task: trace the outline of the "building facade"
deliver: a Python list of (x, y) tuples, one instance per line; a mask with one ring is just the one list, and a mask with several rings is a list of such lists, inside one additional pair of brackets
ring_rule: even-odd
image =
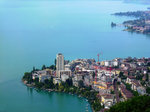
[(60, 52), (58, 55), (57, 53), (56, 60), (56, 73), (58, 77), (58, 71), (63, 70), (65, 70), (64, 65), (64, 57)]

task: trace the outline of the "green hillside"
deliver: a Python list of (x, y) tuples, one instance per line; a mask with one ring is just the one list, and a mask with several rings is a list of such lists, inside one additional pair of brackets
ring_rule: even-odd
[(150, 96), (137, 96), (139, 97), (135, 97), (131, 99), (124, 102), (121, 102), (111, 107), (109, 111), (106, 112), (150, 112)]

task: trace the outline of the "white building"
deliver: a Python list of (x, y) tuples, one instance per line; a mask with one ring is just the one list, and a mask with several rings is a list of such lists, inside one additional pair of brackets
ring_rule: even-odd
[(133, 83), (131, 82), (135, 80), (135, 77), (133, 76), (128, 76), (126, 80), (126, 83), (131, 84)]
[(66, 65), (65, 66), (65, 70), (70, 70), (70, 65), (68, 64)]
[(74, 78), (77, 82), (78, 81), (83, 80), (83, 76), (80, 74), (76, 74)]
[(67, 79), (69, 79), (69, 76), (65, 74), (62, 74), (61, 76), (61, 80), (64, 82), (66, 82)]
[(57, 77), (59, 77), (60, 79), (61, 75), (65, 74), (69, 76), (69, 78), (72, 74), (71, 75), (71, 70), (61, 70), (57, 71)]
[(44, 70), (40, 70), (42, 71), (35, 71), (32, 75), (32, 79), (35, 80), (37, 78), (39, 78), (39, 82), (43, 82), (47, 79), (50, 79), (51, 77), (48, 71)]
[(119, 65), (118, 61), (113, 61), (113, 66), (118, 66)]
[(110, 64), (110, 61), (105, 61), (104, 64), (106, 66), (110, 66), (111, 62)]
[(101, 102), (103, 106), (104, 104), (104, 108), (107, 109), (108, 109), (113, 105), (114, 101), (114, 95), (110, 94), (103, 94), (105, 95), (101, 95)]
[(57, 53), (56, 60), (56, 70), (57, 72), (56, 73), (58, 78), (58, 71), (63, 70), (65, 70), (64, 63), (64, 57), (60, 52), (58, 55)]
[(51, 78), (50, 75), (39, 75), (39, 82), (43, 82), (47, 79), (50, 79)]
[(56, 69), (57, 71), (62, 70), (64, 70), (64, 57), (60, 52), (58, 55), (57, 53), (56, 60), (57, 58), (56, 63)]

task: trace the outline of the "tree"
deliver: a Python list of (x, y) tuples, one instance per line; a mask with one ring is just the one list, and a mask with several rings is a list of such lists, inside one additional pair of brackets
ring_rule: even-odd
[(83, 87), (84, 85), (82, 80), (81, 80), (78, 82), (79, 86), (79, 87)]
[(55, 65), (51, 65), (49, 68), (53, 70), (56, 70), (56, 66)]
[(70, 78), (66, 80), (66, 84), (69, 86), (72, 86), (73, 85), (72, 78)]
[(129, 84), (124, 84), (126, 85), (126, 89), (130, 91), (131, 91), (131, 85)]
[(32, 81), (32, 73), (28, 72), (25, 72), (23, 78), (21, 79), (28, 81), (26, 82), (30, 84)]
[(120, 78), (122, 79), (126, 78), (124, 76), (124, 72), (120, 72), (119, 75)]
[(42, 67), (42, 70), (46, 69), (46, 66), (44, 64)]
[(34, 72), (36, 70), (34, 66), (32, 72)]
[(39, 83), (39, 78), (35, 78), (34, 80), (35, 84)]
[(45, 78), (44, 83), (48, 85), (49, 84), (49, 80), (47, 78), (46, 80)]
[(147, 93), (150, 94), (150, 87), (147, 87), (146, 90)]
[(56, 67), (56, 64), (57, 60), (55, 58), (54, 63)]
[(143, 76), (141, 74), (137, 74), (136, 77), (137, 80), (142, 80)]
[(149, 112), (150, 108), (150, 96), (136, 96), (138, 97), (134, 97), (124, 102), (122, 102), (118, 103), (110, 108), (111, 109), (106, 112)]
[(146, 81), (149, 81), (149, 76), (150, 75), (146, 74)]
[(37, 88), (42, 88), (44, 85), (44, 83), (40, 82), (35, 85)]
[(95, 72), (93, 72), (92, 77), (95, 78), (95, 74), (96, 76)]
[(49, 85), (52, 90), (54, 87), (53, 78), (52, 78), (50, 79), (49, 80)]
[(114, 94), (114, 92), (115, 91), (111, 90), (111, 94)]

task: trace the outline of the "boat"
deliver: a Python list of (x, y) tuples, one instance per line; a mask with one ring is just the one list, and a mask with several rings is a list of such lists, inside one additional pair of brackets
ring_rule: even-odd
[(87, 108), (86, 111), (87, 112), (88, 112)]

